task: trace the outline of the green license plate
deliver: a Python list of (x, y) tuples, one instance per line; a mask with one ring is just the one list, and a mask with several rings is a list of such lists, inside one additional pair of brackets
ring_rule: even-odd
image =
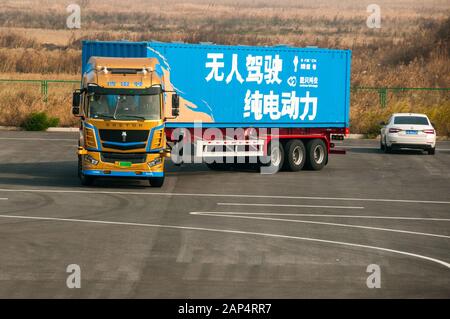
[(131, 167), (132, 163), (130, 162), (118, 162), (118, 165), (121, 167)]

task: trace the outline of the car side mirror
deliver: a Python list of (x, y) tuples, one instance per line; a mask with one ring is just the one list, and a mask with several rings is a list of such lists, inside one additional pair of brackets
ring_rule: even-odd
[(176, 116), (175, 117), (179, 115), (179, 95), (175, 93), (175, 94), (172, 95), (172, 116)]
[(386, 126), (386, 122), (383, 121), (379, 123), (381, 126)]
[(436, 127), (435, 123), (431, 122), (431, 124), (433, 127), (434, 129)]
[(80, 112), (81, 96), (81, 92), (78, 90), (73, 92), (72, 107), (72, 114), (76, 116), (80, 116)]

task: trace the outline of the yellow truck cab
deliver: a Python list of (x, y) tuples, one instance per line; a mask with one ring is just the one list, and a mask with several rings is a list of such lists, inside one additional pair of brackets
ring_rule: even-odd
[(164, 182), (164, 158), (170, 154), (166, 147), (166, 141), (164, 129), (165, 117), (165, 93), (172, 93), (172, 116), (177, 116), (179, 111), (179, 102), (178, 95), (172, 91), (164, 91), (164, 77), (155, 72), (156, 58), (127, 58), (91, 57), (83, 75), (81, 89), (74, 92), (72, 113), (81, 119), (78, 153), (78, 175), (83, 185), (91, 185), (97, 177), (119, 177), (124, 178), (147, 179), (152, 187), (161, 187)]

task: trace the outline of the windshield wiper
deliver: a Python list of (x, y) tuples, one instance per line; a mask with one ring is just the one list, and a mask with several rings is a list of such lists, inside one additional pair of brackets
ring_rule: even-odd
[[(119, 114), (120, 117), (128, 117), (135, 118), (143, 120), (147, 119), (146, 118), (142, 116), (134, 115), (125, 115)], [(116, 119), (118, 119), (117, 117)]]
[(106, 114), (96, 113), (98, 114), (94, 114), (94, 116), (108, 118), (114, 119), (114, 117), (110, 115)]

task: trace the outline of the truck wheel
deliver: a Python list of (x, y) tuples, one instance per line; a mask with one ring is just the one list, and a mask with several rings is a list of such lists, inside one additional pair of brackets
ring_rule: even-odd
[(151, 177), (149, 178), (149, 182), (152, 187), (162, 187), (164, 183), (164, 176), (162, 177)]
[(86, 176), (88, 175), (81, 174), (80, 180), (82, 185), (85, 186), (91, 186), (94, 182), (95, 178), (91, 176)]
[(435, 148), (434, 148), (427, 150), (429, 156), (430, 155), (435, 155)]
[(324, 167), (327, 162), (328, 158), (328, 154), (326, 146), (322, 139), (312, 139), (307, 143), (306, 150), (306, 161), (305, 163), (307, 168), (313, 170), (320, 170)]
[(93, 176), (84, 175), (82, 172), (82, 161), (81, 156), (78, 156), (78, 176), (80, 180), (82, 186), (91, 186), (93, 183), (95, 179)]
[(291, 171), (298, 171), (302, 169), (305, 163), (306, 159), (306, 149), (303, 142), (297, 139), (287, 141), (284, 148), (285, 154), (285, 159), (283, 168), (287, 169)]
[(270, 166), (274, 166), (274, 170), (269, 173), (275, 173), (279, 171), (283, 166), (284, 162), (284, 150), (283, 145), (280, 141), (276, 143), (270, 143), (268, 146), (268, 151), (267, 155), (269, 159), (269, 163), (262, 165), (267, 167)]

